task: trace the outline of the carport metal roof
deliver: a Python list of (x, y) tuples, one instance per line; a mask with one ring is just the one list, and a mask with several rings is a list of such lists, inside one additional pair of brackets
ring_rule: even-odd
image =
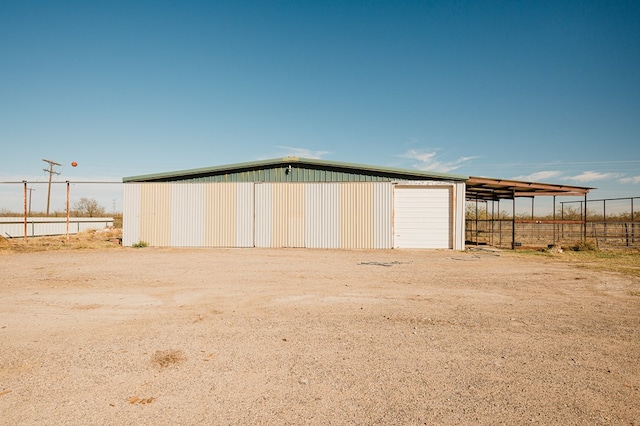
[(478, 200), (495, 201), (505, 199), (513, 199), (519, 197), (554, 196), (585, 196), (591, 190), (596, 188), (530, 182), (470, 176), (466, 183), (466, 196), (467, 200)]

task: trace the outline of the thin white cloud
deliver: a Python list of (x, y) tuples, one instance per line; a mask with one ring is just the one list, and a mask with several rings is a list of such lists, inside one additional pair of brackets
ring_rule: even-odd
[(629, 177), (621, 178), (620, 181), (621, 183), (625, 183), (640, 184), (640, 176), (632, 176), (634, 177)]
[(559, 171), (541, 171), (539, 172), (535, 172), (528, 175), (524, 175), (513, 177), (512, 179), (521, 181), (534, 182), (539, 182), (548, 181), (552, 179), (557, 178), (563, 173)]
[(586, 183), (588, 182), (604, 180), (609, 179), (616, 178), (620, 175), (613, 173), (603, 173), (592, 171), (587, 171), (575, 176), (569, 177), (569, 179), (582, 183)]
[(282, 156), (290, 156), (306, 158), (313, 159), (321, 159), (325, 156), (331, 152), (325, 151), (316, 151), (304, 148), (293, 147), (285, 146), (275, 146), (282, 151)]
[(458, 169), (465, 163), (478, 157), (461, 157), (454, 161), (442, 161), (437, 158), (436, 159), (437, 153), (428, 151), (411, 149), (402, 154), (398, 157), (410, 159), (414, 161), (413, 167), (419, 170), (439, 172), (446, 173)]

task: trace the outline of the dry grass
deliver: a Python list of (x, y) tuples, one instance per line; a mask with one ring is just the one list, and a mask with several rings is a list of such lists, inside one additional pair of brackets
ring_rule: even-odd
[(640, 253), (636, 251), (606, 250), (608, 251), (596, 251), (592, 253), (574, 253), (575, 258), (574, 262), (579, 262), (581, 267), (593, 270), (617, 272), (638, 277), (640, 277)]
[(0, 253), (25, 252), (85, 249), (111, 249), (121, 247), (122, 232), (122, 228), (107, 228), (105, 229), (84, 231), (77, 234), (70, 234), (68, 240), (66, 235), (51, 236), (45, 237), (31, 237), (26, 240), (22, 238), (16, 238), (12, 239), (0, 238)]
[[(640, 250), (629, 249), (625, 250), (612, 250), (583, 250), (579, 251), (565, 250), (561, 252), (545, 250), (535, 250), (501, 251), (502, 253), (517, 256), (538, 256), (572, 264), (578, 267), (598, 271), (616, 272), (634, 276), (640, 277)], [(92, 230), (70, 235), (68, 241), (65, 235), (48, 237), (31, 237), (26, 242), (22, 239), (12, 239), (0, 238), (0, 254), (5, 254), (17, 252), (26, 252), (85, 249), (116, 249), (121, 248), (122, 228), (108, 228), (99, 230)]]
[(602, 271), (615, 272), (640, 277), (640, 251), (632, 249), (624, 250), (612, 250), (572, 251), (564, 251), (561, 253), (545, 251), (520, 251), (513, 253), (513, 255), (538, 256), (549, 258), (574, 265), (578, 267), (596, 271)]

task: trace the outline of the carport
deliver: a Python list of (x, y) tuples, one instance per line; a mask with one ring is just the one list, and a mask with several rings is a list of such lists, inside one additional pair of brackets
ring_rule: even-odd
[[(536, 224), (559, 225), (569, 224), (581, 226), (581, 237), (584, 242), (586, 238), (586, 231), (587, 211), (586, 206), (582, 211), (580, 220), (567, 220), (556, 218), (556, 196), (574, 196), (584, 197), (584, 205), (586, 205), (588, 191), (596, 188), (510, 180), (471, 176), (466, 182), (466, 201), (475, 201), (475, 235), (471, 235), (474, 239), (467, 239), (467, 244), (480, 244), (478, 223), (479, 219), (479, 202), (485, 202), (487, 207), (485, 211), (486, 218), (492, 225), (495, 220), (495, 202), (500, 212), (500, 200), (511, 200), (512, 204), (511, 225), (511, 248), (515, 249), (517, 245), (516, 232), (516, 224)], [(535, 220), (535, 198), (540, 196), (553, 197), (553, 218), (549, 220)], [(531, 219), (516, 219), (516, 198), (531, 198)], [(554, 225), (553, 243), (557, 238)], [(491, 213), (489, 217), (488, 205), (491, 201)]]

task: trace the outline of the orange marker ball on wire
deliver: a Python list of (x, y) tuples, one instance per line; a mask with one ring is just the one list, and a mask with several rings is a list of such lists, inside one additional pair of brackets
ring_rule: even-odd
[(74, 161), (71, 163), (72, 167), (77, 167), (78, 163)]

